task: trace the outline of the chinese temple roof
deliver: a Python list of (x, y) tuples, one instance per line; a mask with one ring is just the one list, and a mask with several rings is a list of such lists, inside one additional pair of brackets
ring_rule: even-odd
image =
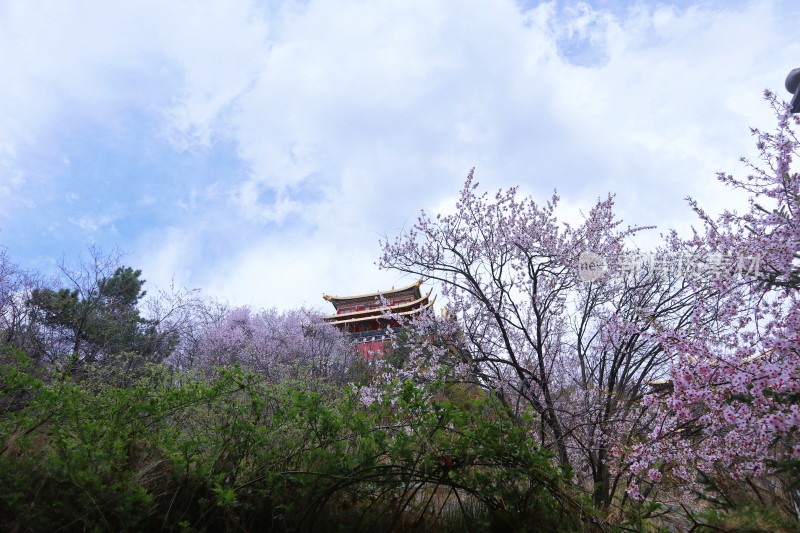
[(432, 288), (423, 296), (420, 289), (424, 279), (419, 280), (407, 286), (391, 290), (345, 297), (323, 295), (324, 299), (332, 303), (336, 310), (335, 314), (322, 317), (325, 321), (348, 335), (360, 353), (368, 360), (381, 356), (386, 351), (386, 344), (391, 336), (389, 329), (404, 328), (405, 318), (413, 318), (433, 306), (435, 298), (431, 299)]
[(396, 304), (377, 307), (373, 307), (356, 311), (325, 316), (322, 318), (332, 324), (342, 324), (360, 321), (367, 319), (374, 319), (383, 318), (384, 313), (394, 314), (399, 316), (403, 316), (418, 313), (430, 307), (434, 304), (436, 299), (429, 300), (432, 289), (424, 296), (412, 301), (401, 302)]
[(381, 304), (381, 298), (388, 300), (390, 304), (394, 301), (400, 299), (405, 299), (418, 300), (421, 298), (420, 287), (424, 279), (419, 279), (418, 281), (405, 287), (372, 293), (343, 297), (339, 296), (323, 295), (324, 299), (332, 303), (337, 310), (340, 306), (367, 305), (376, 306)]

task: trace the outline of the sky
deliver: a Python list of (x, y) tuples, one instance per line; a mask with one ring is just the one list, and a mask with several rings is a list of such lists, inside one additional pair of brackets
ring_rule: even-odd
[(19, 266), (54, 273), (60, 261), (75, 262), (88, 246), (125, 251), (124, 263), (142, 270), (151, 292), (174, 283), (235, 304), (286, 309), (304, 306), (331, 312), (321, 294), (348, 295), (382, 290), (416, 281), (399, 273), (377, 269), (381, 238), (393, 238), (413, 224), (420, 211), (449, 213), (471, 167), (484, 191), (512, 186), (544, 203), (556, 189), (562, 199), (561, 214), (574, 221), (600, 197), (615, 192), (617, 213), (626, 224), (658, 226), (645, 241), (672, 227), (686, 233), (696, 220), (684, 199), (690, 195), (711, 213), (745, 204), (715, 180), (716, 171), (745, 175), (739, 156), (755, 156), (750, 126), (768, 129), (775, 123), (761, 93), (768, 87), (789, 100), (783, 85), (789, 70), (800, 66), (800, 4), (795, 0), (667, 1), (663, 2), (463, 0), (206, 0), (186, 1), (0, 0), (0, 245)]

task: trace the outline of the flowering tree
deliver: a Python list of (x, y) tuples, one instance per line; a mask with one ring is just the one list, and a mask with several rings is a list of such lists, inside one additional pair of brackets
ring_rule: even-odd
[(11, 261), (5, 249), (0, 246), (0, 344), (5, 344), (27, 351), (37, 362), (45, 356), (45, 351), (38, 326), (32, 319), (32, 309), (26, 303), (35, 289), (40, 289), (44, 288), (44, 283), (36, 273), (25, 271)]
[(639, 403), (647, 382), (664, 369), (664, 353), (653, 330), (656, 323), (669, 323), (678, 329), (685, 323), (696, 292), (674, 275), (646, 273), (628, 276), (607, 274), (580, 277), (580, 261), (589, 251), (596, 274), (624, 262), (626, 239), (642, 228), (621, 228), (613, 213), (613, 197), (601, 200), (586, 214), (584, 222), (576, 228), (558, 221), (555, 212), (559, 198), (555, 194), (544, 206), (518, 195), (515, 188), (498, 192), (493, 198), (477, 192), (478, 185), (470, 171), (453, 215), (430, 217), (423, 212), (414, 226), (393, 242), (384, 242), (380, 266), (438, 280), (450, 315), (457, 320), (476, 380), (499, 395), (513, 413), (534, 412), (540, 421), (531, 431), (543, 446), (554, 448), (560, 463), (587, 475), (597, 504), (609, 505), (620, 472), (612, 473), (609, 454), (609, 434), (640, 432), (649, 419), (642, 416)]
[[(800, 429), (800, 308), (797, 297), (800, 286), (800, 175), (790, 169), (800, 146), (794, 129), (800, 122), (770, 91), (765, 93), (779, 120), (774, 133), (751, 129), (761, 156), (759, 164), (742, 159), (751, 171), (744, 181), (720, 172), (718, 180), (750, 194), (749, 210), (742, 214), (726, 211), (716, 219), (691, 202), (705, 228), (689, 242), (720, 267), (710, 283), (717, 296), (695, 307), (688, 326), (680, 331), (664, 330), (659, 336), (672, 361), (672, 391), (665, 396), (650, 395), (646, 401), (660, 420), (646, 439), (634, 448), (634, 459), (629, 470), (643, 480), (659, 483), (667, 472), (680, 480), (693, 481), (697, 471), (708, 473), (718, 466), (729, 470), (731, 476), (741, 479), (767, 472), (785, 460), (800, 460), (798, 437)], [(630, 489), (631, 494), (640, 497), (637, 485)]]
[(386, 394), (397, 394), (406, 382), (426, 386), (424, 393), (427, 399), (432, 399), (435, 394), (441, 392), (428, 385), (435, 383), (451, 385), (469, 380), (470, 372), (474, 368), (460, 346), (458, 325), (450, 316), (437, 317), (432, 309), (425, 309), (416, 316), (410, 317), (388, 312), (384, 316), (397, 323), (398, 327), (389, 329), (388, 333), (390, 345), (384, 356), (370, 361), (370, 371), (365, 383), (359, 389), (361, 402), (368, 406), (378, 401)]
[(345, 336), (333, 327), (321, 320), (320, 316), (301, 310), (292, 310), (282, 313), (272, 309), (253, 312), (249, 307), (239, 307), (229, 311), (216, 322), (206, 327), (195, 348), (196, 363), (202, 367), (240, 365), (276, 381), (290, 377), (295, 377), (305, 370), (310, 372), (309, 377), (343, 378), (356, 356)]

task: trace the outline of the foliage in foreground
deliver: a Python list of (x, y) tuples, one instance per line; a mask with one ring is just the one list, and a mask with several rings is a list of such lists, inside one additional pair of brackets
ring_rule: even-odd
[(409, 380), (371, 407), (359, 403), (357, 390), (313, 392), (296, 384), (267, 384), (260, 378), (233, 368), (205, 380), (171, 373), (158, 364), (148, 367), (127, 387), (116, 386), (107, 365), (77, 382), (61, 376), (38, 376), (26, 355), (4, 349), (0, 403), (0, 529), (21, 531), (62, 530), (335, 530), (366, 529), (484, 530), (494, 528), (523, 531), (581, 530), (582, 500), (572, 495), (548, 453), (535, 446), (490, 396), (480, 393), (450, 402), (444, 394), (432, 399)]

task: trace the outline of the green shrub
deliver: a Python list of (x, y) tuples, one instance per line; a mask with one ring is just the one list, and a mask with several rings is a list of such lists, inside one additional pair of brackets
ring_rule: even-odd
[(277, 531), (382, 529), (554, 531), (582, 529), (587, 507), (554, 466), (550, 454), (531, 442), (523, 426), (513, 423), (487, 394), (468, 397), (459, 390), (456, 403), (450, 402), (443, 383), (428, 385), (439, 388), (439, 395), (408, 381), (386, 391), (382, 401), (368, 407), (361, 404), (356, 389), (336, 390), (319, 383), (266, 384), (258, 377), (235, 369), (220, 369), (212, 379), (176, 374), (159, 364), (140, 368), (135, 376), (115, 374), (110, 365), (88, 370), (79, 382), (59, 376), (37, 376), (23, 354), (5, 354), (0, 404), (0, 529), (21, 531), (62, 530), (121, 531), (160, 530), (273, 530)]

